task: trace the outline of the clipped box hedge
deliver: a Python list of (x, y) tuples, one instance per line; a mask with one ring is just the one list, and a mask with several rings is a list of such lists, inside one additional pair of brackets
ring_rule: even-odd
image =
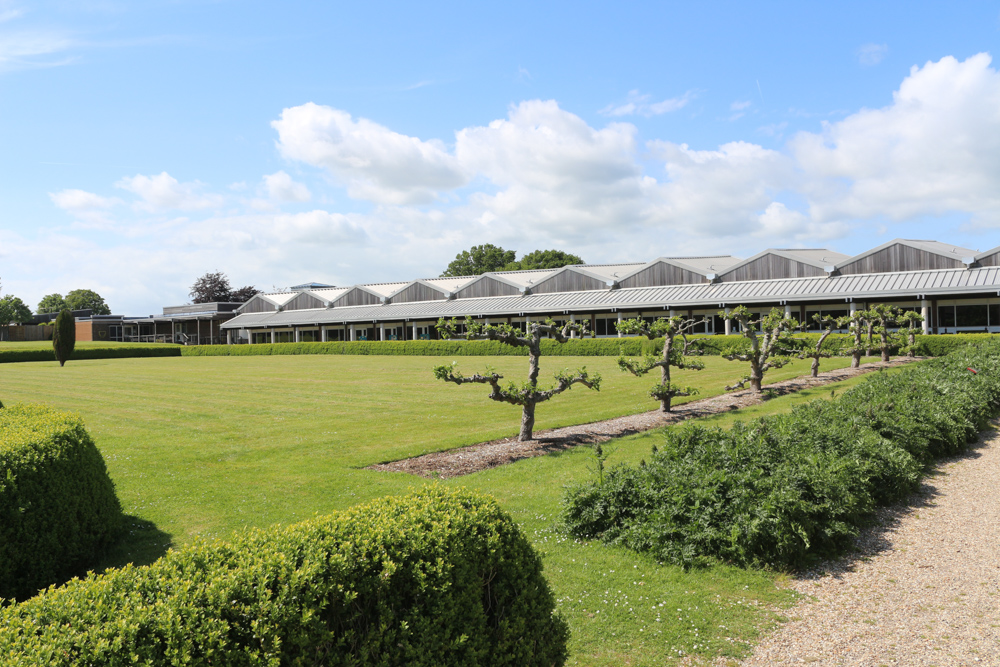
[(709, 557), (749, 566), (802, 567), (820, 556), (836, 555), (848, 546), (875, 507), (901, 499), (914, 489), (926, 465), (939, 457), (961, 452), (1000, 410), (1000, 345), (964, 346), (946, 357), (914, 364), (897, 373), (876, 373), (834, 401), (817, 400), (797, 407), (790, 413), (735, 424), (731, 430), (693, 426), (668, 430), (662, 447), (644, 465), (612, 467), (601, 482), (589, 482), (570, 489), (564, 499), (563, 518), (571, 534), (621, 545), (676, 564), (691, 565)]
[[(514, 347), (495, 341), (430, 340), (426, 341), (365, 341), (286, 343), (242, 345), (189, 346), (182, 349), (182, 356), (314, 355), (318, 354), (351, 355), (412, 356), (528, 356), (526, 348)], [(618, 356), (622, 349), (628, 355), (636, 356), (648, 351), (654, 353), (662, 349), (662, 341), (650, 341), (644, 338), (629, 337), (625, 338), (595, 338), (573, 339), (561, 344), (554, 340), (541, 340), (542, 354), (546, 356)]]
[(409, 496), (378, 500), (351, 510), (285, 527), (249, 531), (228, 542), (201, 542), (167, 554), (150, 566), (129, 566), (52, 589), (18, 605), (0, 609), (0, 665), (424, 665), (562, 665), (566, 657), (567, 625), (554, 612), (554, 599), (541, 572), (541, 560), (512, 519), (492, 499), (471, 493), (432, 487)]
[[(178, 357), (182, 355), (182, 346), (163, 344), (151, 344), (147, 346), (126, 346), (100, 347), (82, 346), (78, 343), (69, 361), (88, 359), (140, 358), (153, 357)], [(56, 361), (54, 352), (52, 348), (25, 349), (0, 349), (0, 363), (8, 363), (46, 361)]]
[(84, 573), (93, 566), (102, 549), (117, 536), (121, 523), (121, 509), (102, 457), (78, 416), (37, 405), (17, 404), (0, 409), (0, 597), (23, 598), (34, 594), (39, 589)]

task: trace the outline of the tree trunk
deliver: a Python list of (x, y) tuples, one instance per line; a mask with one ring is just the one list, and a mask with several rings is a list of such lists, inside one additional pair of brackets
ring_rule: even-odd
[(820, 364), (819, 357), (813, 357), (811, 367), (811, 376), (815, 378), (818, 377), (819, 368)]
[(880, 338), (881, 346), (880, 350), (881, 352), (881, 361), (886, 362), (890, 361), (890, 348), (887, 334), (880, 334)]
[(759, 365), (752, 362), (751, 366), (750, 383), (751, 391), (758, 393), (762, 393), (762, 381), (763, 373)]
[(915, 352), (914, 348), (915, 344), (915, 334), (911, 331), (908, 335), (908, 340), (909, 346), (908, 353), (908, 357), (912, 358), (915, 357)]
[(522, 414), (522, 419), (518, 441), (522, 442), (533, 440), (533, 428), (535, 420), (535, 402), (524, 403)]
[[(673, 341), (670, 336), (666, 336), (664, 342), (664, 364), (661, 368), (661, 386), (669, 386), (671, 380), (670, 373), (670, 354)], [(661, 397), (661, 412), (669, 413), (671, 409), (671, 396), (668, 394)]]
[(861, 358), (863, 353), (860, 349), (852, 354), (851, 368), (859, 368), (861, 364)]

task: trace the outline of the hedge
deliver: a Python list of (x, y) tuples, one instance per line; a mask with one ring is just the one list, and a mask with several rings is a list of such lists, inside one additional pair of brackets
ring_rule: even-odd
[(566, 659), (567, 625), (554, 611), (554, 598), (541, 572), (541, 560), (512, 519), (492, 499), (471, 493), (432, 487), (409, 496), (379, 500), (351, 510), (285, 527), (248, 531), (227, 542), (201, 542), (167, 554), (150, 566), (128, 566), (51, 589), (25, 602), (0, 609), (0, 665), (317, 665), (562, 665)]
[(564, 497), (563, 517), (569, 532), (578, 537), (599, 539), (687, 566), (712, 558), (747, 566), (801, 567), (821, 556), (832, 556), (846, 549), (875, 506), (902, 499), (914, 489), (926, 465), (934, 459), (962, 451), (1000, 410), (1000, 345), (961, 348), (945, 357), (916, 364), (896, 373), (878, 373), (834, 401), (817, 400), (786, 413), (737, 424), (730, 430), (695, 426), (668, 430), (663, 446), (643, 466), (615, 466), (605, 474), (603, 483), (590, 482), (571, 488)]
[[(182, 348), (178, 346), (159, 344), (147, 347), (116, 346), (112, 347), (82, 347), (78, 344), (73, 353), (72, 360), (91, 359), (165, 357), (177, 357), (182, 356)], [(38, 349), (0, 349), (0, 364), (7, 363), (45, 361), (56, 361), (54, 350), (47, 348)]]
[[(270, 344), (190, 346), (182, 349), (182, 356), (231, 356), (327, 354), (338, 355), (427, 356), (527, 356), (527, 348), (517, 348), (494, 341), (431, 340), (427, 341), (359, 341), (337, 342), (282, 343)], [(655, 352), (662, 349), (662, 340), (655, 342), (642, 338), (631, 337), (627, 338), (595, 338), (573, 339), (561, 344), (554, 340), (542, 340), (542, 356), (617, 356), (623, 348), (627, 355), (641, 355), (644, 351)]]
[(16, 404), (0, 409), (0, 597), (24, 598), (49, 585), (64, 581), (93, 567), (103, 548), (117, 536), (122, 520), (121, 509), (102, 457), (78, 416), (37, 405)]

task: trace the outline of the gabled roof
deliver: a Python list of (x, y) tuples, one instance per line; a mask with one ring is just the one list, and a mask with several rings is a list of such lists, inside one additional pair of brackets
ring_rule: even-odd
[(534, 285), (547, 281), (563, 273), (571, 272), (580, 274), (603, 282), (610, 287), (616, 283), (618, 279), (589, 270), (589, 265), (569, 265), (556, 269), (550, 270), (550, 272), (542, 278), (534, 281)]
[(965, 248), (932, 240), (917, 240), (896, 238), (877, 247), (855, 256), (839, 261), (836, 265), (837, 269), (863, 259), (895, 245), (902, 245), (945, 257), (969, 265), (978, 252)]
[(351, 289), (347, 287), (332, 287), (334, 288), (311, 289), (307, 291), (317, 298), (327, 303), (331, 303)]
[(481, 276), (444, 277), (421, 279), (423, 283), (438, 287), (452, 293), (456, 291), (467, 284), (472, 282)]
[(537, 283), (554, 273), (557, 270), (551, 269), (544, 269), (542, 270), (535, 270), (496, 272), (488, 274), (494, 276), (501, 276), (520, 287), (529, 287), (533, 284)]
[(647, 266), (641, 262), (634, 262), (632, 263), (604, 264), (592, 264), (570, 265), (574, 268), (579, 268), (585, 270), (592, 275), (598, 276), (610, 281), (616, 281), (623, 277), (632, 273), (637, 269)]
[(359, 288), (378, 296), (385, 298), (413, 283), (411, 282), (376, 283), (374, 284), (354, 285), (353, 288)]
[(633, 270), (619, 276), (616, 280), (624, 280), (645, 270), (659, 263), (666, 263), (687, 271), (705, 276), (716, 275), (740, 262), (739, 258), (731, 256), (707, 256), (705, 257), (660, 257), (644, 264), (639, 265)]
[(391, 300), (394, 297), (414, 285), (423, 285), (433, 290), (442, 294), (446, 298), (452, 298), (453, 292), (438, 284), (435, 284), (428, 280), (418, 279), (410, 282), (406, 283), (386, 296), (386, 298)]
[(488, 272), (475, 277), (460, 285), (455, 291), (457, 292), (470, 286), (479, 281), (489, 278), (511, 286), (517, 289), (523, 294), (527, 288), (525, 285), (510, 278), (508, 273), (496, 273)]
[(769, 248), (749, 258), (727, 267), (719, 272), (720, 274), (732, 272), (759, 259), (768, 255), (773, 255), (804, 264), (827, 271), (833, 267), (839, 262), (849, 258), (847, 255), (826, 249), (781, 249)]

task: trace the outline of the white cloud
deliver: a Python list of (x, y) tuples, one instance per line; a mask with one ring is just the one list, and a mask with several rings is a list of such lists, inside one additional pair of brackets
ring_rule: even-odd
[(121, 203), (121, 199), (103, 197), (93, 193), (77, 189), (68, 189), (55, 193), (50, 193), (50, 197), (56, 206), (72, 213), (99, 210), (105, 210)]
[(820, 133), (798, 133), (790, 143), (790, 151), (807, 178), (804, 193), (812, 201), (812, 216), (818, 220), (885, 217), (897, 221), (924, 215), (937, 215), (958, 211), (972, 214), (979, 223), (1000, 224), (1000, 134), (1000, 74), (991, 65), (990, 55), (980, 54), (961, 62), (950, 56), (912, 69), (893, 96), (893, 104), (880, 109), (865, 109), (834, 123), (825, 123)]
[(628, 94), (626, 103), (619, 104), (611, 104), (599, 111), (603, 115), (613, 117), (619, 117), (631, 115), (638, 115), (650, 117), (676, 111), (686, 106), (695, 96), (694, 91), (687, 91), (681, 97), (670, 98), (657, 102), (651, 102), (652, 96), (648, 94), (640, 94), (638, 90), (632, 90)]
[(311, 194), (308, 188), (303, 184), (295, 182), (288, 174), (283, 171), (280, 171), (263, 177), (263, 185), (269, 197), (273, 200), (280, 202), (304, 202), (311, 200)]
[(888, 46), (885, 44), (868, 43), (858, 48), (856, 53), (859, 63), (864, 66), (873, 66), (879, 64), (888, 53)]
[(300, 106), (284, 109), (279, 120), (271, 122), (279, 136), (278, 147), (284, 157), (328, 169), (335, 179), (346, 186), (351, 197), (387, 204), (407, 204), (432, 202), (439, 191), (453, 189), (465, 184), (467, 177), (454, 158), (439, 140), (426, 141), (397, 133), (367, 119), (354, 119), (346, 112), (325, 106), (308, 103)]
[(197, 181), (185, 183), (180, 182), (165, 171), (157, 175), (151, 176), (139, 175), (123, 178), (114, 185), (137, 195), (143, 200), (135, 205), (138, 209), (148, 211), (177, 209), (186, 211), (204, 209), (222, 205), (223, 199), (218, 195), (201, 193), (203, 186)]

